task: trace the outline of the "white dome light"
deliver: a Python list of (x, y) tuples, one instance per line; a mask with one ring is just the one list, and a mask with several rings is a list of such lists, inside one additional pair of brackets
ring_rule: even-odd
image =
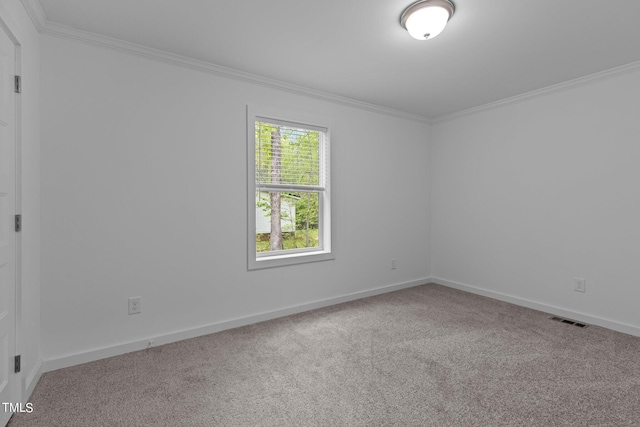
[(448, 21), (455, 11), (455, 7), (451, 1), (447, 0), (421, 0), (408, 7), (403, 13), (401, 17), (401, 24), (409, 33), (414, 38), (420, 40), (426, 40), (434, 38), (443, 31)]

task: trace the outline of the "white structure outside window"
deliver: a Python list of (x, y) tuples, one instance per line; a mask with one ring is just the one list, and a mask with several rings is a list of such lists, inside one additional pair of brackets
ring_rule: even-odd
[(329, 127), (288, 115), (263, 112), (257, 113), (249, 106), (247, 110), (248, 206), (248, 270), (333, 259), (331, 248), (331, 219)]

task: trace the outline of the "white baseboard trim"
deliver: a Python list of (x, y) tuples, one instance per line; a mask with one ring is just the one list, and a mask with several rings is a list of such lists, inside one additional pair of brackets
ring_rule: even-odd
[(27, 378), (26, 378), (23, 396), (23, 403), (27, 402), (32, 394), (44, 371), (44, 367), (43, 360), (39, 359), (36, 365)]
[(430, 277), (352, 293), (341, 296), (324, 299), (289, 307), (198, 327), (151, 337), (144, 339), (64, 356), (44, 361), (44, 373), (80, 364), (98, 360), (148, 348), (151, 340), (154, 347), (179, 341), (265, 321), (329, 306), (417, 286), (429, 283)]
[(596, 316), (567, 309), (502, 293), (481, 288), (474, 286), (451, 281), (442, 278), (432, 277), (430, 281), (437, 284), (506, 302), (551, 314), (576, 320), (586, 323), (599, 326), (616, 331), (640, 337), (640, 328), (635, 326)]

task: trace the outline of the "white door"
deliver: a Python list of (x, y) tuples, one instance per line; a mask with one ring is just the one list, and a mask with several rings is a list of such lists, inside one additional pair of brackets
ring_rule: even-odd
[(16, 321), (16, 235), (14, 225), (14, 216), (16, 212), (16, 183), (15, 178), (16, 152), (16, 112), (14, 85), (15, 63), (15, 46), (0, 26), (0, 426), (4, 426), (12, 414), (5, 409), (4, 403), (18, 403), (18, 377), (14, 372)]

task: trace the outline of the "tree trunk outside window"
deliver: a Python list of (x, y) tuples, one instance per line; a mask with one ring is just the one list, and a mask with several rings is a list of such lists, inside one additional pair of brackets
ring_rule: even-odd
[[(281, 224), (281, 196), (280, 192), (270, 192), (271, 205), (270, 244), (270, 251), (282, 250), (283, 246)], [(281, 150), (280, 144), (281, 140), (280, 128), (278, 125), (271, 133), (271, 184), (280, 184)]]

